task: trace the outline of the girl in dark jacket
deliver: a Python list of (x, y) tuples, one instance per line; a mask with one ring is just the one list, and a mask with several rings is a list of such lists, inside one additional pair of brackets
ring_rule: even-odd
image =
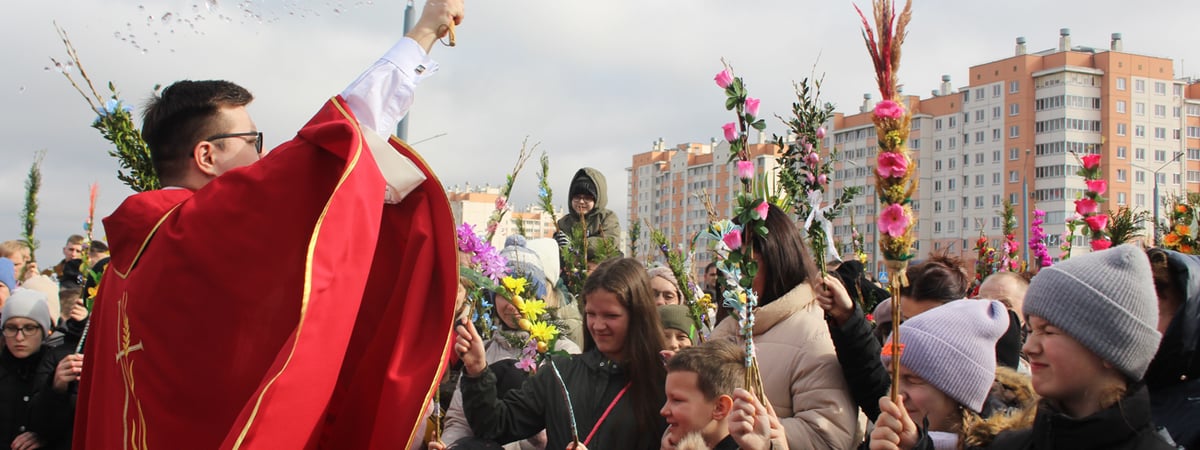
[[(666, 374), (660, 354), (664, 347), (662, 329), (645, 267), (631, 258), (608, 260), (590, 274), (585, 284), (583, 297), (587, 331), (583, 355), (555, 358), (558, 374), (550, 366), (543, 366), (520, 389), (511, 391), (501, 398), (496, 395), (495, 377), (486, 365), (482, 341), (470, 323), (465, 321), (456, 327), (455, 350), (463, 357), (465, 373), (460, 385), (467, 419), (475, 435), (502, 443), (528, 438), (542, 429), (547, 431), (547, 449), (561, 449), (572, 443), (574, 430), (582, 444), (594, 449), (657, 449), (666, 424), (658, 412), (665, 401), (664, 388)], [(567, 403), (558, 373), (570, 397)]]
[(71, 361), (82, 361), (73, 356), (64, 366), (58, 367), (65, 354), (59, 349), (44, 344), (51, 326), (49, 310), (43, 294), (32, 290), (17, 290), (5, 303), (0, 315), (3, 319), (4, 344), (0, 350), (0, 441), (5, 448), (22, 449), (45, 448), (69, 448), (74, 402), (68, 391), (69, 383), (77, 378), (78, 373)]

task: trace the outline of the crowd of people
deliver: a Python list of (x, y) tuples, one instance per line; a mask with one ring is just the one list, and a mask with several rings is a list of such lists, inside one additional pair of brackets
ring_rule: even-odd
[[(207, 448), (652, 449), (1025, 449), (1200, 448), (1200, 257), (1126, 244), (1064, 260), (1033, 274), (997, 272), (975, 286), (961, 260), (937, 254), (908, 266), (906, 287), (868, 312), (862, 299), (891, 296), (857, 261), (833, 262), (822, 276), (794, 220), (774, 205), (765, 215), (766, 232), (746, 239), (759, 268), (751, 284), (759, 299), (752, 330), (761, 386), (746, 386), (748, 360), (735, 317), (720, 304), (707, 313), (717, 320), (698, 325), (683, 298), (690, 287), (669, 268), (621, 256), (587, 262), (586, 279), (576, 295), (566, 287), (563, 253), (576, 246), (599, 248), (619, 235), (617, 214), (606, 208), (607, 181), (595, 168), (580, 168), (569, 181), (569, 209), (553, 239), (505, 239), (506, 272), (528, 279), (529, 296), (545, 301), (560, 328), (550, 361), (530, 367), (518, 299), (497, 291), (488, 312), (459, 307), (466, 297), (448, 230), (451, 220), (435, 176), (406, 145), (381, 139), (409, 109), (417, 83), (439, 69), (429, 56), (433, 43), (463, 21), (462, 0), (431, 1), (412, 31), (320, 111), (295, 139), (264, 156), (261, 137), (245, 108), (254, 98), (246, 89), (225, 81), (181, 81), (161, 90), (144, 113), (143, 133), (164, 189), (132, 195), (105, 223), (114, 250), (111, 271), (105, 242), (70, 236), (59, 263), (40, 272), (28, 245), (16, 240), (0, 243), (0, 443), (15, 449)], [(715, 264), (700, 272), (706, 293), (719, 300), (726, 286)], [(232, 235), (221, 225), (230, 214), (240, 215), (247, 227)], [(892, 337), (891, 310), (900, 312), (899, 337)], [(492, 318), (482, 331), (471, 318), (476, 312)], [(306, 186), (284, 188), (298, 173), (305, 174)], [(247, 278), (261, 281), (252, 287), (226, 281)]]

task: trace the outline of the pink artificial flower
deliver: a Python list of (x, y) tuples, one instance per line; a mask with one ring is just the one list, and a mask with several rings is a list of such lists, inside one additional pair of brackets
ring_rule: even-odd
[(810, 142), (805, 142), (803, 146), (806, 152), (812, 152), (813, 148), (813, 144)]
[(1086, 185), (1088, 190), (1094, 192), (1098, 195), (1102, 195), (1106, 192), (1107, 186), (1107, 182), (1104, 180), (1085, 180)]
[(769, 208), (769, 203), (763, 201), (755, 208), (755, 212), (759, 215), (760, 220), (765, 220), (768, 214)]
[(910, 219), (903, 207), (899, 204), (891, 204), (885, 208), (881, 213), (877, 223), (879, 231), (892, 237), (898, 237), (903, 236), (910, 222)]
[(902, 154), (895, 152), (880, 152), (877, 158), (877, 165), (876, 172), (881, 176), (889, 178), (897, 178), (902, 177), (907, 173), (908, 167), (908, 162), (906, 157)]
[(723, 89), (727, 88), (732, 84), (733, 78), (729, 71), (726, 69), (718, 73), (714, 78), (714, 80), (719, 87)]
[(817, 180), (818, 184), (819, 184), (823, 186), (827, 184), (828, 180), (828, 178), (826, 174), (822, 174), (818, 175)]
[(488, 234), (494, 234), (497, 228), (498, 223), (494, 222), (489, 222), (486, 227), (486, 230)]
[(740, 229), (734, 229), (725, 235), (722, 239), (723, 243), (731, 250), (735, 250), (739, 249), (742, 245), (742, 235)]
[(805, 175), (807, 182), (812, 185), (815, 181), (815, 179), (812, 173), (806, 172), (805, 171)]
[(1097, 213), (1099, 205), (1093, 200), (1089, 198), (1082, 198), (1075, 201), (1075, 212), (1081, 216), (1085, 216), (1089, 214)]
[(722, 126), (726, 140), (729, 142), (734, 142), (739, 136), (738, 128), (737, 123), (731, 122)]
[(498, 210), (502, 210), (505, 208), (506, 204), (506, 200), (505, 198), (501, 196), (502, 197), (497, 197), (495, 204), (495, 209)]
[(1091, 241), (1091, 247), (1093, 251), (1105, 250), (1111, 247), (1112, 242), (1106, 238), (1099, 238)]
[(876, 117), (894, 119), (900, 119), (904, 113), (904, 108), (897, 102), (889, 100), (883, 100), (876, 105), (874, 112)]
[(819, 127), (816, 132), (816, 137), (819, 139), (823, 139), (826, 135), (826, 129), (823, 127)]
[(760, 100), (755, 98), (747, 97), (745, 104), (745, 112), (750, 115), (757, 117), (758, 115)]
[(1109, 216), (1105, 214), (1098, 214), (1086, 217), (1084, 220), (1092, 230), (1093, 232), (1097, 232), (1102, 231), (1107, 227)]
[(1093, 169), (1098, 167), (1101, 157), (1101, 155), (1097, 154), (1090, 154), (1082, 157), (1082, 162), (1085, 169)]
[(811, 152), (806, 155), (804, 159), (809, 166), (816, 167), (820, 160), (819, 154), (815, 152)]
[(516, 368), (528, 372), (532, 372), (536, 368), (536, 364), (533, 358), (529, 357), (523, 357), (513, 366)]
[(737, 161), (736, 166), (737, 174), (740, 179), (744, 180), (748, 180), (753, 178), (755, 170), (754, 163), (750, 161)]

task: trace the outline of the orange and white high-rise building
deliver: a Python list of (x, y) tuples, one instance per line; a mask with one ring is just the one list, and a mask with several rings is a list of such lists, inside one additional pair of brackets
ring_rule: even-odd
[[(1159, 201), (1188, 192), (1200, 192), (1200, 85), (1195, 80), (1175, 79), (1172, 59), (1124, 52), (1121, 34), (1114, 33), (1108, 49), (1072, 45), (1069, 29), (1061, 29), (1058, 46), (1030, 54), (1025, 38), (1018, 38), (1014, 56), (970, 67), (968, 85), (953, 90), (949, 76), (944, 76), (941, 88), (924, 100), (911, 95), (905, 99), (914, 119), (909, 143), (919, 167), (920, 186), (914, 204), (918, 217), (918, 258), (925, 258), (932, 252), (946, 252), (973, 260), (975, 239), (983, 232), (997, 248), (1004, 237), (999, 212), (1005, 199), (1015, 206), (1017, 224), (1016, 240), (1021, 243), (1023, 259), (1033, 209), (1046, 211), (1045, 226), (1053, 258), (1067, 221), (1074, 213), (1074, 201), (1085, 189), (1084, 180), (1075, 174), (1080, 165), (1078, 155), (1102, 154), (1102, 171), (1109, 184), (1103, 211), (1125, 207), (1154, 214), (1156, 185)], [(865, 186), (864, 193), (852, 207), (873, 259), (879, 258), (874, 242), (877, 199), (873, 193), (876, 138), (870, 119), (871, 103), (868, 95), (858, 114), (834, 116), (828, 140), (842, 151), (833, 187)], [(836, 220), (836, 235), (849, 235), (848, 215)], [(1073, 253), (1089, 251), (1088, 242), (1077, 237)], [(1157, 216), (1166, 221), (1165, 208)]]
[[(488, 185), (482, 186), (451, 186), (446, 192), (456, 224), (468, 223), (474, 225), (477, 232), (483, 233), (487, 223), (496, 206), (496, 202), (500, 195), (500, 188)], [(491, 243), (498, 249), (503, 248), (505, 237), (516, 233), (523, 228), (525, 237), (531, 239), (552, 237), (556, 226), (550, 214), (537, 205), (529, 205), (521, 210), (510, 204), (510, 210), (498, 226)]]

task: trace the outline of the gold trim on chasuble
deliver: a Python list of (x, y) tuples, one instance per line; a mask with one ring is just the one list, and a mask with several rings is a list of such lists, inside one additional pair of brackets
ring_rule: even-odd
[(325, 218), (336, 194), (350, 174), (356, 167), (362, 152), (362, 132), (353, 116), (343, 109), (335, 97), (331, 100), (334, 105), (353, 126), (357, 134), (357, 145), (344, 171), (329, 197), (317, 221), (309, 242), (306, 255), (303, 294), (300, 307), (300, 318), (295, 330), (295, 335), (288, 356), (283, 365), (279, 370), (268, 382), (258, 397), (247, 421), (234, 444), (233, 450), (239, 449), (253, 424), (262, 402), (266, 394), (274, 383), (288, 367), (299, 341), (306, 317), (307, 309), (311, 294), (312, 282), (313, 258), (318, 238)]

